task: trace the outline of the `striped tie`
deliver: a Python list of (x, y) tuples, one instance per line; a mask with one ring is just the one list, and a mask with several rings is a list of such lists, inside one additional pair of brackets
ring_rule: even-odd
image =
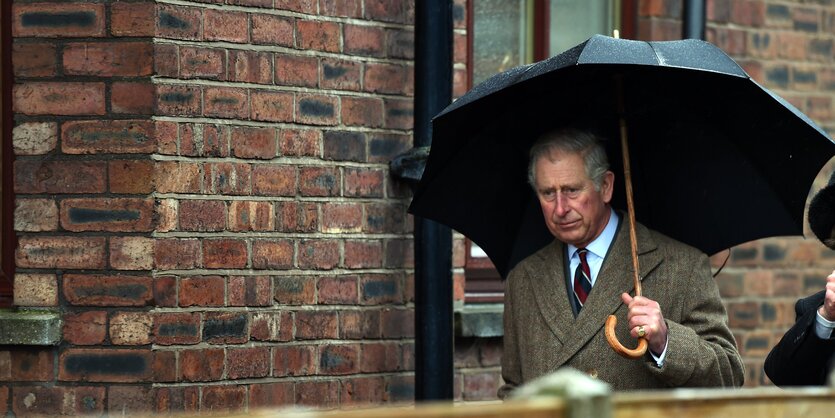
[(592, 284), (590, 278), (590, 269), (586, 259), (587, 249), (578, 249), (577, 251), (580, 261), (580, 265), (576, 268), (574, 278), (574, 294), (578, 303), (578, 307), (582, 308), (592, 287)]

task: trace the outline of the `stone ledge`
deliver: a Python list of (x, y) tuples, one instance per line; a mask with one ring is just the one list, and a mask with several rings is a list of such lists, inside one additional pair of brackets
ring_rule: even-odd
[(47, 346), (56, 346), (61, 342), (63, 322), (60, 313), (56, 310), (21, 308), (23, 309), (6, 309), (0, 310), (0, 345), (24, 345)]
[(503, 304), (464, 304), (461, 308), (456, 310), (454, 314), (455, 324), (455, 335), (462, 337), (499, 337), (503, 336)]

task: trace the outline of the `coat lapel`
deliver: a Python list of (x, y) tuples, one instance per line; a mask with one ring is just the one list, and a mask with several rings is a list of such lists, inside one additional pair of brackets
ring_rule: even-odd
[(564, 279), (565, 263), (565, 244), (555, 239), (553, 242), (538, 253), (531, 274), (535, 278), (532, 282), (534, 286), (538, 286), (534, 291), (537, 306), (552, 332), (560, 342), (564, 342), (566, 336), (573, 327), (573, 314), (567, 295), (566, 284)]
[[(583, 308), (573, 323), (564, 317), (562, 322), (573, 324), (564, 334), (563, 342), (564, 346), (560, 353), (557, 364), (561, 365), (572, 357), (598, 333), (603, 333), (602, 329), (608, 316), (614, 313), (623, 303), (620, 295), (625, 292), (633, 294), (634, 289), (628, 220), (623, 216), (618, 231), (604, 261), (594, 285)], [(635, 226), (638, 239), (638, 254), (642, 280), (663, 261), (657, 249), (657, 245), (649, 234), (649, 230), (639, 224)], [(625, 326), (622, 322), (626, 319), (619, 318), (618, 327)]]

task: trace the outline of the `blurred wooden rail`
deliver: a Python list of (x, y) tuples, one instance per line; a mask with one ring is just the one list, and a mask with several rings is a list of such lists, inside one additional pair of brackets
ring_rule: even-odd
[[(786, 390), (775, 388), (759, 388), (755, 389), (683, 389), (664, 391), (615, 393), (611, 395), (612, 418), (819, 418), (835, 418), (835, 389), (823, 388), (806, 388)], [(232, 416), (246, 417), (321, 418), (492, 418), (507, 417), (530, 418), (593, 418), (571, 413), (570, 402), (557, 398), (540, 398), (535, 400), (499, 402), (480, 402), (450, 405), (434, 403), (415, 406), (382, 406), (377, 408), (327, 411), (259, 410)]]

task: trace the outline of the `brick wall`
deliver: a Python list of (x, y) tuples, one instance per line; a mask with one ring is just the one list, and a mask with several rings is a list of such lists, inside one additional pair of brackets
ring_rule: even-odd
[(414, 341), (412, 219), (406, 213), (410, 190), (389, 175), (388, 161), (412, 147), (414, 8), (413, 1), (257, 0), (182, 2), (148, 1), (33, 2), (18, 0), (13, 5), (16, 229), (19, 237), (15, 302), (17, 306), (51, 306), (63, 311), (64, 341), (55, 349), (0, 349), (0, 414), (81, 414), (236, 410), (275, 406), (343, 407), (357, 404), (412, 401), (414, 390)]

